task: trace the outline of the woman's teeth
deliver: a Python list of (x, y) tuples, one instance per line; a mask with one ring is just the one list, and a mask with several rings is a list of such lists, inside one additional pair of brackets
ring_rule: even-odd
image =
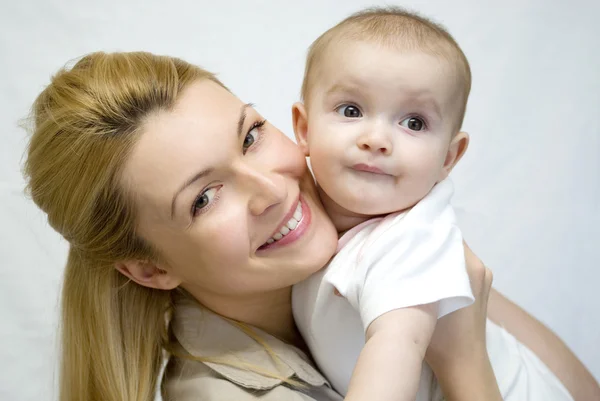
[(270, 244), (281, 239), (296, 228), (302, 218), (302, 207), (299, 201), (297, 207), (292, 217), (284, 226), (282, 226), (280, 230), (270, 238), (267, 240), (266, 244)]

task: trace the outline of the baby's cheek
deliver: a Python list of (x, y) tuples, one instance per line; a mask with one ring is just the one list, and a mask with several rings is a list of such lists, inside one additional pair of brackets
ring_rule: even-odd
[(335, 173), (337, 161), (334, 157), (330, 157), (324, 152), (316, 152), (315, 155), (310, 158), (312, 170), (317, 182), (321, 185), (329, 186), (328, 185), (329, 182), (335, 179)]
[(312, 170), (318, 183), (326, 188), (332, 185), (336, 179), (339, 179), (342, 162), (343, 151), (341, 143), (334, 141), (335, 133), (329, 132), (322, 132), (320, 137), (314, 137), (310, 149), (310, 162)]
[(313, 145), (311, 147), (311, 161), (314, 155), (318, 162), (322, 164), (327, 164), (332, 166), (341, 163), (341, 159), (345, 153), (345, 144), (340, 140), (336, 140), (334, 134), (328, 135), (324, 134), (321, 138), (315, 138)]
[(444, 157), (438, 149), (426, 149), (418, 148), (411, 152), (406, 152), (404, 155), (405, 160), (412, 171), (417, 174), (426, 176), (435, 172), (440, 169), (443, 164)]

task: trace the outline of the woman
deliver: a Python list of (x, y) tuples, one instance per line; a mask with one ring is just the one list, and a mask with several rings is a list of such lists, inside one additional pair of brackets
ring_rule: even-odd
[[(340, 400), (302, 352), (303, 343), (295, 328), (290, 307), (290, 287), (324, 266), (335, 250), (337, 235), (321, 206), (301, 151), (286, 137), (268, 123), (248, 104), (241, 103), (212, 74), (179, 60), (142, 53), (94, 54), (83, 58), (70, 70), (61, 70), (33, 104), (34, 127), (25, 168), (33, 201), (47, 213), (50, 224), (71, 243), (63, 290), (61, 400), (152, 400), (157, 387), (164, 348), (173, 356), (165, 374), (163, 394), (164, 400), (221, 399), (268, 399)], [(428, 353), (428, 360), (439, 379), (448, 399), (500, 399), (485, 351), (485, 303), (490, 279), (478, 260), (467, 250), (466, 254), (478, 301), (473, 307), (449, 316), (440, 326)], [(299, 204), (303, 215), (296, 229), (275, 247), (262, 247)], [(556, 365), (565, 366), (563, 357)]]

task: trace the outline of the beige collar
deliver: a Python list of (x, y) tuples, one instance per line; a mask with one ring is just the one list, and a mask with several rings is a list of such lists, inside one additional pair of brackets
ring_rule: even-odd
[(256, 372), (227, 365), (227, 363), (236, 364), (247, 364), (286, 378), (291, 378), (295, 377), (313, 386), (329, 385), (325, 379), (310, 363), (307, 357), (301, 350), (278, 339), (258, 329), (252, 328), (256, 333), (272, 350), (279, 357), (279, 361), (275, 361), (263, 346), (257, 342), (235, 325), (224, 318), (201, 307), (195, 300), (184, 297), (177, 297), (172, 329), (177, 340), (186, 352), (196, 357), (205, 358), (217, 358), (225, 363), (209, 362), (203, 362), (208, 366), (232, 382), (247, 388), (262, 390), (268, 390), (283, 383), (281, 379), (272, 378)]

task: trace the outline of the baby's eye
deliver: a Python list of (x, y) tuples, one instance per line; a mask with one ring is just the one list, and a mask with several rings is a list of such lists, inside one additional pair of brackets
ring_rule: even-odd
[(426, 128), (425, 127), (425, 123), (421, 118), (417, 117), (409, 117), (400, 122), (400, 125), (409, 129), (413, 131), (421, 131)]
[(346, 104), (339, 106), (336, 110), (337, 113), (344, 116), (344, 117), (351, 118), (358, 118), (362, 117), (362, 113), (359, 108), (353, 105), (349, 105)]

